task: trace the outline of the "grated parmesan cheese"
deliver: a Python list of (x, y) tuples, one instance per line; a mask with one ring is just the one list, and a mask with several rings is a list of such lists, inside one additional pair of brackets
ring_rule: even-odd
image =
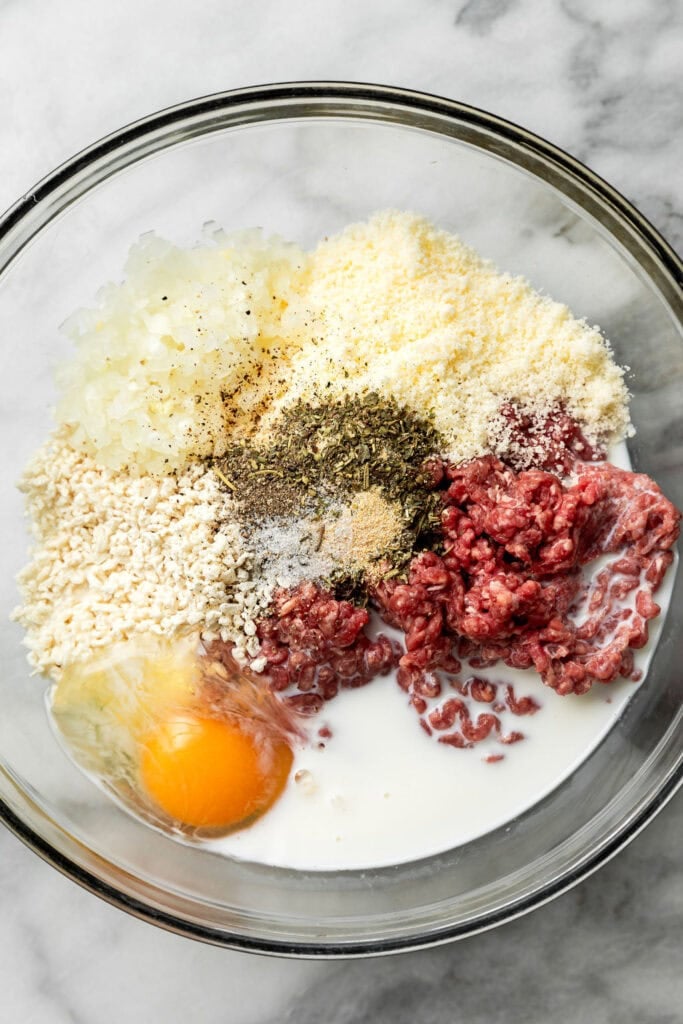
[(448, 440), (445, 455), (457, 462), (489, 452), (502, 403), (513, 400), (523, 409), (541, 413), (561, 403), (581, 424), (588, 441), (611, 443), (630, 430), (623, 370), (614, 363), (608, 343), (597, 330), (574, 318), (567, 307), (535, 292), (524, 279), (499, 272), (454, 236), (409, 213), (387, 211), (322, 242), (294, 281), (296, 291), (283, 318), (283, 330), (302, 350), (292, 361), (293, 382), (278, 408), (295, 400), (342, 392), (385, 391), (416, 411), (432, 410), (436, 427)]

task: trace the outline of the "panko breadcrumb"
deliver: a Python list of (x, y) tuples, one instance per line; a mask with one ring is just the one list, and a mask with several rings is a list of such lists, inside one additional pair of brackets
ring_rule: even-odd
[(17, 577), (23, 601), (12, 615), (25, 629), (30, 662), (36, 670), (57, 679), (64, 665), (84, 660), (115, 643), (146, 634), (168, 637), (195, 631), (233, 641), (242, 660), (257, 653), (256, 623), (271, 599), (268, 589), (251, 580), (252, 558), (232, 512), (230, 499), (224, 496), (212, 471), (193, 463), (177, 476), (134, 476), (104, 467), (70, 445), (67, 431), (61, 430), (31, 460), (21, 481), (36, 543), (30, 562)]

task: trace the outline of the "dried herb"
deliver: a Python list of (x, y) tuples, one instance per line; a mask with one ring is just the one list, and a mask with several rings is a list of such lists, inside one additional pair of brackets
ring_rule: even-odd
[(348, 572), (340, 572), (333, 575), (329, 582), (336, 600), (347, 600), (360, 607), (366, 607), (369, 601), (368, 582), (365, 573), (360, 570), (355, 570)]
[(234, 444), (213, 464), (220, 479), (239, 503), (246, 519), (292, 515), (306, 508), (320, 511), (335, 501), (347, 501), (351, 495), (379, 487), (388, 499), (400, 502), (405, 528), (386, 555), (393, 567), (405, 566), (421, 538), (433, 534), (438, 516), (438, 499), (427, 487), (421, 468), (428, 457), (443, 450), (443, 443), (429, 416), (422, 416), (398, 404), (393, 398), (373, 393), (317, 403), (300, 402), (287, 409), (273, 429), (271, 443), (257, 444), (250, 442)]

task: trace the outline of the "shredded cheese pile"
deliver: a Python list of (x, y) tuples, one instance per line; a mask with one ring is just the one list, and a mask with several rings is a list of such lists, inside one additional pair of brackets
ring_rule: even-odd
[(323, 242), (307, 261), (283, 319), (283, 331), (302, 348), (292, 363), (293, 381), (280, 405), (304, 397), (328, 396), (330, 392), (375, 390), (389, 392), (400, 402), (421, 412), (432, 410), (437, 429), (447, 438), (449, 458), (457, 462), (489, 453), (503, 402), (514, 401), (523, 409), (543, 414), (560, 404), (579, 421), (589, 442), (610, 444), (629, 430), (628, 394), (622, 369), (615, 364), (608, 344), (598, 330), (573, 317), (567, 307), (535, 292), (525, 279), (500, 273), (452, 234), (438, 230), (415, 214), (383, 212)]

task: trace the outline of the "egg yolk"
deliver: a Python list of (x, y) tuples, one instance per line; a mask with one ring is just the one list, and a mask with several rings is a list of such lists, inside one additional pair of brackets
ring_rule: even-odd
[(140, 768), (142, 786), (153, 802), (174, 819), (188, 826), (226, 829), (238, 825), (268, 809), (280, 795), (285, 786), (293, 758), (291, 749), (283, 741), (259, 742), (230, 721), (213, 719), (182, 713), (167, 719), (145, 739), (142, 746)]

